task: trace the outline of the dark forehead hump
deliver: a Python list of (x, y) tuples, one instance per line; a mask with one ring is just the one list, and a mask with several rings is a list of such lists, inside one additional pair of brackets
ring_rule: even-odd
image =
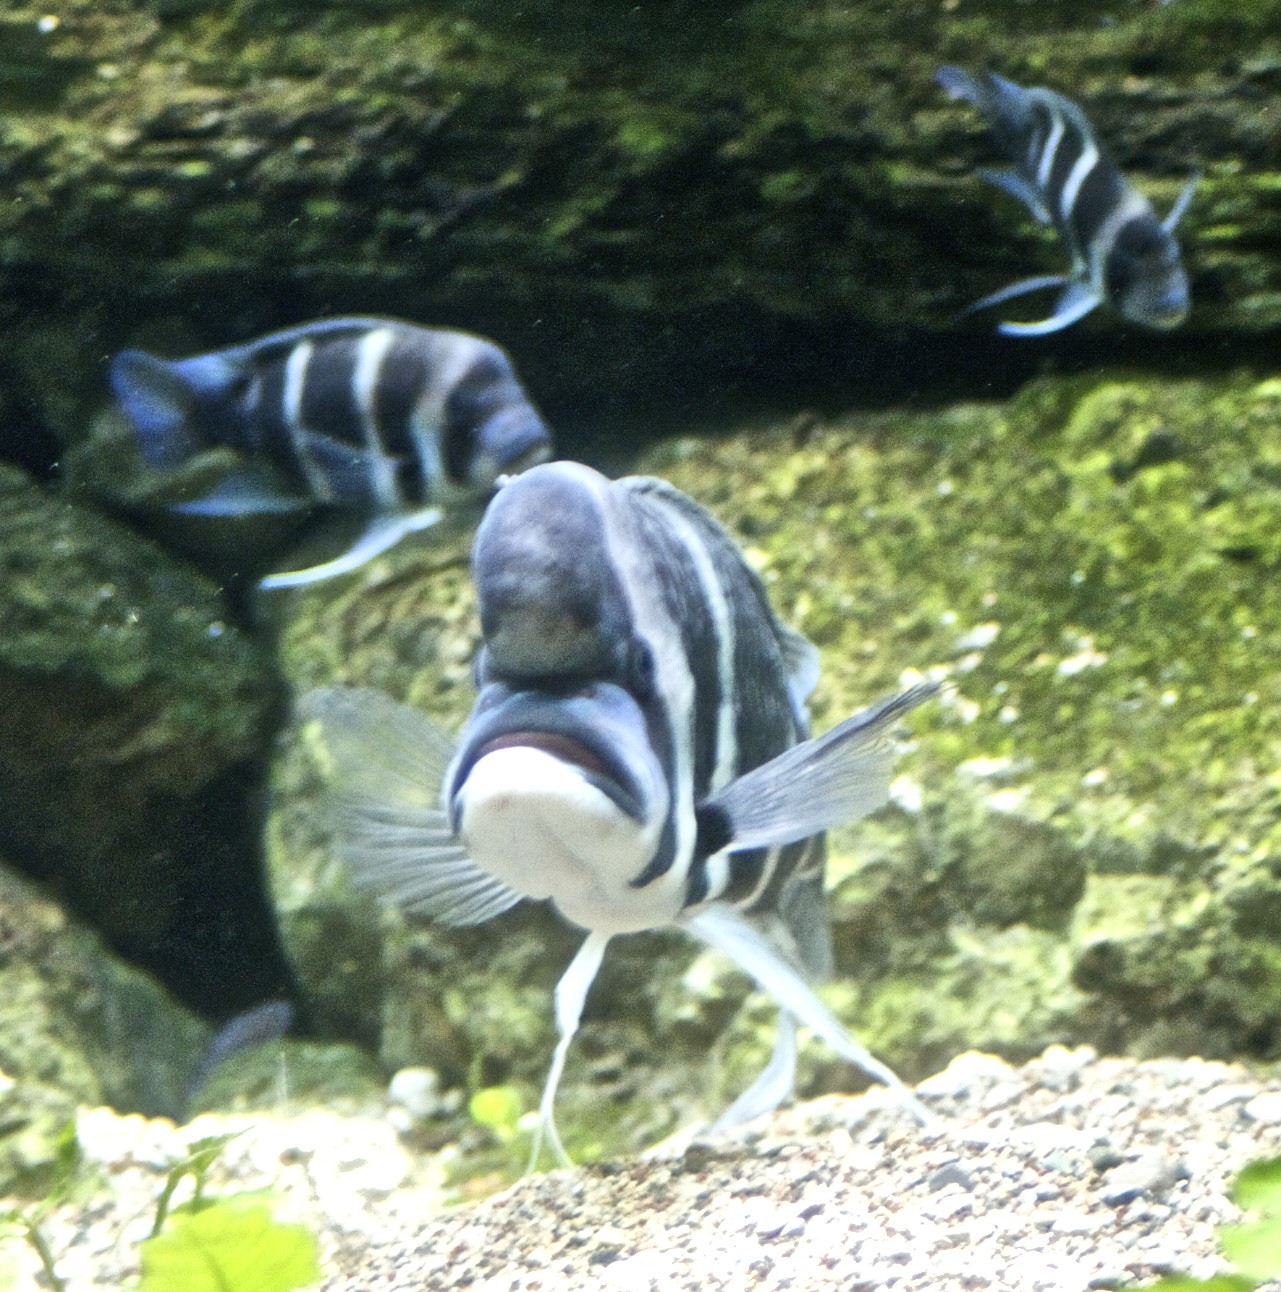
[(548, 464), (516, 478), (500, 489), (484, 515), (473, 549), (473, 569), (489, 666), (499, 675), (515, 678), (566, 675), (607, 675), (613, 671), (619, 647), (630, 630), (625, 599), (609, 554), (599, 497), (586, 472), (569, 469), (563, 464)]

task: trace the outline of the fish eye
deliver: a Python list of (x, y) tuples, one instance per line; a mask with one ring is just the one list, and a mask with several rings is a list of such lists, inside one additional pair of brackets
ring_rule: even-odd
[(638, 701), (645, 703), (654, 697), (656, 687), (655, 666), (652, 651), (644, 642), (634, 640), (629, 649), (629, 656), (626, 673), (626, 686)]

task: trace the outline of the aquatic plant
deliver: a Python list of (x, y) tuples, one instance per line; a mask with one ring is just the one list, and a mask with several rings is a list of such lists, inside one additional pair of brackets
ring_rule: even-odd
[(1250, 1292), (1261, 1283), (1281, 1276), (1281, 1157), (1250, 1164), (1239, 1175), (1232, 1188), (1232, 1198), (1241, 1208), (1260, 1213), (1259, 1220), (1224, 1228), (1218, 1236), (1222, 1250), (1237, 1271), (1202, 1280), (1179, 1275), (1166, 1276), (1147, 1287), (1146, 1292)]

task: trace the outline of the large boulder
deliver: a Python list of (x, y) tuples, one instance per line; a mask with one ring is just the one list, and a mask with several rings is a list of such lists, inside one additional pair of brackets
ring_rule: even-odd
[[(995, 68), (1024, 83), (1049, 83), (1080, 97), (1124, 167), (1163, 209), (1195, 166), (1206, 172), (1184, 230), (1197, 305), (1186, 333), (1245, 339), (1281, 323), (1276, 186), (1281, 147), (1270, 111), (1281, 55), (1276, 2), (1029, 5), (1024, 0), (882, 3), (877, 0), (746, 0), (732, 5), (473, 2), (209, 5), (198, 0), (64, 0), (8, 8), (0, 22), (0, 172), (8, 199), (0, 209), (1, 373), (33, 425), (71, 434), (100, 388), (100, 358), (126, 342), (179, 350), (232, 341), (325, 312), (377, 311), (489, 330), (514, 348), (534, 391), (566, 415), (698, 397), (715, 373), (717, 399), (776, 389), (779, 375), (832, 389), (951, 376), (1003, 382), (1036, 362), (1036, 346), (990, 342), (991, 320), (957, 325), (960, 308), (1019, 275), (1061, 269), (1066, 257), (1016, 204), (981, 185), (974, 166), (995, 160), (972, 111), (949, 102), (931, 78), (941, 60)], [(1098, 356), (1099, 341), (1167, 361), (1184, 353), (1162, 338), (1124, 336), (1092, 321), (1062, 340), (1071, 353)]]
[(283, 688), (269, 647), (234, 624), (218, 587), (121, 524), (44, 491), (17, 470), (0, 464), (0, 850), (8, 861), (49, 882), (63, 901), (95, 926), (117, 950), (159, 973), (189, 1004), (222, 1017), (288, 987), (288, 973), (264, 899), (260, 838), (264, 809), (266, 757), (285, 706)]
[[(829, 873), (838, 970), (827, 999), (869, 1046), (908, 1076), (922, 1076), (970, 1045), (1022, 1058), (1054, 1041), (1089, 1042), (1114, 1051), (1272, 1057), (1281, 1052), (1276, 698), (1281, 614), (1272, 595), (1280, 482), (1274, 438), (1281, 383), (1254, 377), (1172, 382), (1120, 373), (1033, 384), (1009, 402), (824, 421), (812, 416), (718, 440), (674, 439), (638, 462), (706, 503), (739, 536), (780, 612), (822, 647), (824, 673), (813, 703), (819, 730), (922, 672), (951, 680), (943, 700), (914, 714), (892, 806), (872, 821), (832, 834)], [(269, 851), (286, 943), (323, 1025), (377, 1045), (387, 1067), (426, 1062), (460, 1085), (513, 1082), (534, 1097), (553, 1041), (550, 991), (577, 938), (545, 909), (517, 910), (473, 931), (410, 924), (351, 889), (327, 849), (322, 750), (305, 725), (289, 742), (279, 769)], [(714, 1112), (766, 1057), (773, 1014), (734, 972), (675, 933), (620, 938), (611, 947), (565, 1087), (564, 1120), (579, 1151), (636, 1143), (696, 1111)], [(456, 726), (471, 703), (467, 661), (478, 636), (462, 533), (441, 544), (407, 543), (352, 579), (293, 594), (282, 631), (282, 665), (299, 688), (338, 681), (378, 686)], [(856, 1075), (814, 1045), (804, 1051), (803, 1089), (844, 1088)]]

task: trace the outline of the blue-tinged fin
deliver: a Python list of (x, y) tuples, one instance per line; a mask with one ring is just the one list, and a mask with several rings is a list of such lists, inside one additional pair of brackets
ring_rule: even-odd
[(1003, 168), (981, 167), (975, 172), (983, 179), (1012, 196), (1025, 206), (1040, 223), (1050, 226), (1053, 221), (1051, 213), (1045, 203), (1043, 195), (1034, 183), (1011, 169)]
[(1049, 334), (1065, 328), (1076, 322), (1102, 304), (1102, 295), (1084, 281), (1073, 280), (1057, 301), (1054, 314), (1046, 319), (1030, 323), (1002, 322), (998, 327), (999, 333), (1009, 336), (1036, 336)]
[(1062, 287), (1072, 281), (1068, 275), (1057, 274), (1038, 276), (1018, 281), (983, 298), (969, 306), (964, 313), (972, 313), (1029, 293), (1054, 287)]
[(212, 517), (228, 517), (262, 515), (287, 515), (311, 509), (316, 505), (313, 500), (281, 489), (262, 473), (251, 468), (232, 471), (206, 494), (191, 500), (174, 504), (171, 509), (181, 514)]
[(782, 655), (789, 694), (796, 714), (804, 729), (809, 730), (805, 716), (805, 705), (818, 683), (821, 669), (821, 658), (817, 647), (799, 631), (783, 623), (775, 623), (775, 635)]
[(110, 366), (110, 383), (114, 397), (136, 432), (144, 459), (153, 467), (168, 468), (180, 465), (201, 447), (191, 430), (190, 417), (195, 401), (195, 391), (183, 377), (179, 365), (139, 350), (125, 350), (115, 356)]
[(1198, 171), (1191, 176), (1185, 184), (1174, 204), (1162, 223), (1163, 229), (1169, 233), (1173, 233), (1189, 206), (1202, 177), (1202, 172)]
[(427, 717), (370, 688), (338, 688), (313, 689), (298, 705), (298, 717), (305, 723), (318, 723), (319, 747), (329, 766), (338, 851), (357, 883), (373, 888), (405, 909), (455, 925), (480, 924), (516, 904), (521, 896), (471, 863), (439, 804), (441, 786), (455, 748), (452, 739)]
[(983, 112), (990, 92), (974, 75), (955, 65), (943, 65), (935, 72), (935, 80), (953, 99), (967, 101)]
[(846, 720), (820, 737), (804, 741), (735, 780), (697, 807), (701, 830), (704, 826), (730, 850), (779, 846), (807, 838), (837, 824), (852, 821), (879, 808), (887, 801), (893, 752), (888, 733), (903, 715), (938, 693), (937, 683), (921, 683)]
[(219, 1066), (234, 1055), (256, 1046), (286, 1035), (293, 1025), (295, 1014), (293, 1006), (285, 1000), (272, 1000), (264, 1003), (236, 1015), (216, 1033), (206, 1050), (188, 1084), (185, 1096), (185, 1105), (189, 1108)]
[(354, 571), (399, 542), (410, 533), (427, 528), (439, 522), (443, 515), (441, 509), (432, 507), (412, 512), (379, 517), (372, 520), (355, 544), (339, 556), (329, 561), (304, 569), (273, 574), (261, 580), (259, 586), (265, 590), (274, 590), (311, 584)]

